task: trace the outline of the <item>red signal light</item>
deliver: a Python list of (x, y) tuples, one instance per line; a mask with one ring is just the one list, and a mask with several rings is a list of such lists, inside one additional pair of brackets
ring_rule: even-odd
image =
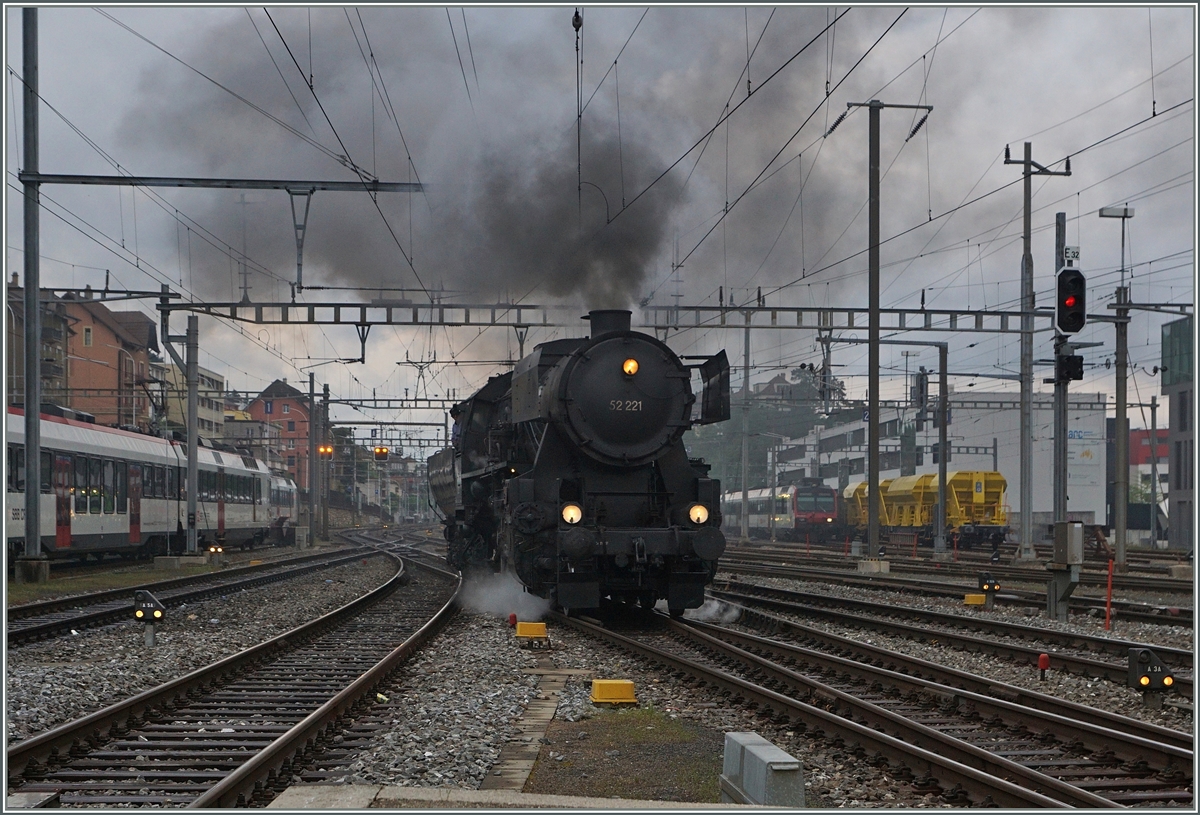
[(1077, 300), (1074, 295), (1069, 295), (1064, 301), (1064, 305), (1068, 308), (1073, 308), (1076, 304)]

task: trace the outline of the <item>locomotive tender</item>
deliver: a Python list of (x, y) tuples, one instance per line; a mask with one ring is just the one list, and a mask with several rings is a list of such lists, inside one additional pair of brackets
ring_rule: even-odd
[[(590, 313), (591, 338), (553, 340), (539, 345), (509, 372), (491, 378), (482, 389), (450, 410), (455, 421), (452, 445), (429, 458), (430, 485), (444, 520), (448, 564), (460, 570), (512, 571), (527, 589), (568, 611), (598, 608), (603, 600), (638, 604), (647, 609), (663, 598), (673, 616), (701, 605), (726, 543), (721, 527), (719, 480), (708, 478), (709, 465), (688, 457), (681, 437), (688, 428), (729, 418), (729, 366), (724, 350), (691, 367), (655, 337), (630, 330), (630, 310), (595, 310)], [(691, 369), (699, 369), (704, 382), (700, 408), (695, 417)]]
[[(41, 552), (50, 558), (97, 556), (111, 553), (140, 556), (164, 554), (182, 548), (186, 509), (186, 447), (174, 441), (60, 416), (40, 414), (41, 483), (34, 491), (25, 483), (24, 411), (10, 407), (6, 416), (6, 533), (9, 564), (24, 552), (24, 517), (27, 494), (34, 492), (41, 515)], [(200, 447), (197, 452), (199, 479), (197, 522), (199, 540), (227, 547), (287, 542), (298, 514), (297, 491), (292, 480), (271, 475), (264, 462), (238, 453)]]

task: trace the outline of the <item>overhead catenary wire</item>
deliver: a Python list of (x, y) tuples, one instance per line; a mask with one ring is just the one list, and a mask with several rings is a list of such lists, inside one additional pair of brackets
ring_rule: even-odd
[[(404, 248), (386, 216), (383, 212), (375, 195), (370, 194), (367, 185), (368, 174), (355, 164), (353, 167), (370, 199), (405, 261), (409, 267), (421, 288), (429, 298), (430, 302), (434, 301), (433, 296), (428, 290), (410, 257)], [(349, 152), (314, 89), (310, 87), (310, 92), (348, 160)], [(298, 70), (302, 70), (281, 32), (268, 12), (264, 9), (268, 18), (292, 60)]]

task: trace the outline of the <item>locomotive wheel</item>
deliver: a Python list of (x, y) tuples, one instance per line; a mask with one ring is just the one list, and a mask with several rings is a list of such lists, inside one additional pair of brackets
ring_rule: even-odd
[(672, 619), (677, 619), (682, 618), (685, 610), (684, 608), (674, 607), (669, 607), (669, 614)]

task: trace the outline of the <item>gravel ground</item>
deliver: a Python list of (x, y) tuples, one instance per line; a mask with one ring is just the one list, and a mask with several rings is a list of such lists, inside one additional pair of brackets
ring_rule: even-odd
[(6, 734), (9, 744), (97, 710), (278, 635), (341, 606), (388, 580), (396, 571), (390, 561), (375, 556), (364, 565), (360, 561), (275, 584), (168, 610), (166, 621), (158, 624), (155, 648), (144, 647), (144, 624), (132, 621), (81, 631), (76, 635), (6, 650), (5, 684)]
[(454, 786), (477, 790), (506, 742), (519, 732), (515, 724), (537, 692), (537, 677), (522, 670), (537, 663), (530, 653), (515, 646), (512, 629), (495, 614), (464, 610), (410, 663), (399, 670), (384, 689), (393, 729), (381, 733), (350, 767), (346, 782), (414, 786)]
[[(8, 653), (8, 722), (10, 739), (19, 738), (120, 699), (292, 627), (318, 613), (340, 605), (386, 578), (389, 569), (379, 560), (290, 584), (268, 588), (174, 612), (160, 630), (159, 647), (150, 652), (142, 646), (141, 626), (126, 624), (81, 633), (78, 637), (21, 648)], [(498, 602), (458, 614), (412, 663), (402, 668), (383, 692), (392, 723), (349, 767), (343, 782), (478, 788), (504, 744), (518, 733), (515, 723), (537, 691), (536, 678), (523, 671), (535, 663), (532, 654), (517, 647)], [(633, 679), (640, 707), (650, 708), (717, 738), (725, 731), (756, 731), (803, 761), (810, 807), (951, 808), (935, 796), (919, 796), (885, 769), (873, 767), (845, 750), (716, 702), (704, 689), (692, 689), (643, 666), (641, 660), (567, 629), (551, 626), (552, 658), (557, 668), (587, 669), (591, 674), (569, 680), (558, 705), (557, 723), (578, 723), (582, 733), (601, 712), (588, 701), (591, 677)], [(1136, 693), (1113, 683), (1051, 672), (1048, 682), (1038, 682), (1036, 671), (1000, 659), (838, 628), (837, 633), (939, 661), (994, 678), (1191, 732), (1192, 717), (1173, 709), (1154, 713), (1141, 707)], [(891, 593), (763, 579), (762, 583), (969, 613), (952, 603)], [(1191, 648), (1191, 631), (1121, 622), (1113, 636)], [(586, 761), (605, 772), (605, 756), (587, 756), (586, 740), (566, 737), (543, 747), (540, 761)], [(1011, 615), (1028, 624), (1102, 634), (1103, 620), (1077, 619), (1066, 625), (999, 608), (994, 614)], [(623, 795), (635, 798), (640, 794), (635, 773), (624, 775)], [(578, 789), (538, 790), (574, 795)], [(522, 610), (521, 619), (536, 619), (536, 614)], [(700, 611), (720, 615), (715, 605)]]
[[(390, 696), (396, 730), (381, 735), (351, 768), (345, 782), (477, 788), (506, 739), (514, 732), (513, 718), (536, 689), (521, 669), (533, 663), (528, 653), (516, 647), (501, 613), (462, 613), (398, 681)], [(603, 712), (589, 701), (591, 678), (622, 678), (634, 681), (639, 704), (684, 722), (719, 739), (725, 731), (756, 731), (804, 761), (809, 807), (951, 807), (934, 795), (919, 796), (887, 770), (870, 766), (847, 751), (713, 701), (705, 689), (695, 690), (644, 667), (640, 659), (566, 629), (551, 625), (552, 657), (555, 667), (589, 670), (590, 674), (568, 680), (556, 714), (556, 735), (543, 746), (540, 761), (572, 763), (590, 773), (620, 773), (622, 797), (651, 797), (663, 779), (621, 765), (621, 756), (595, 754), (596, 731)], [(1190, 732), (1192, 716), (1176, 710), (1151, 711), (1142, 707), (1137, 693), (1114, 683), (1051, 672), (1046, 683), (1038, 681), (1036, 671), (995, 658), (818, 624), (823, 628), (1009, 682)], [(764, 579), (774, 585), (964, 612), (960, 605), (896, 594)], [(1190, 633), (1168, 627), (1121, 623), (1112, 635), (1190, 648)], [(1030, 625), (1102, 634), (1103, 622), (1083, 618), (1066, 625), (1029, 616), (1019, 611), (1000, 611)], [(538, 792), (578, 794), (579, 788), (566, 773), (540, 774)], [(464, 737), (479, 726), (469, 724), (474, 710), (490, 717), (496, 726), (467, 743)], [(721, 609), (714, 603), (697, 616), (720, 617)], [(556, 776), (562, 779), (563, 788), (546, 787)], [(578, 737), (592, 730), (591, 738)]]

